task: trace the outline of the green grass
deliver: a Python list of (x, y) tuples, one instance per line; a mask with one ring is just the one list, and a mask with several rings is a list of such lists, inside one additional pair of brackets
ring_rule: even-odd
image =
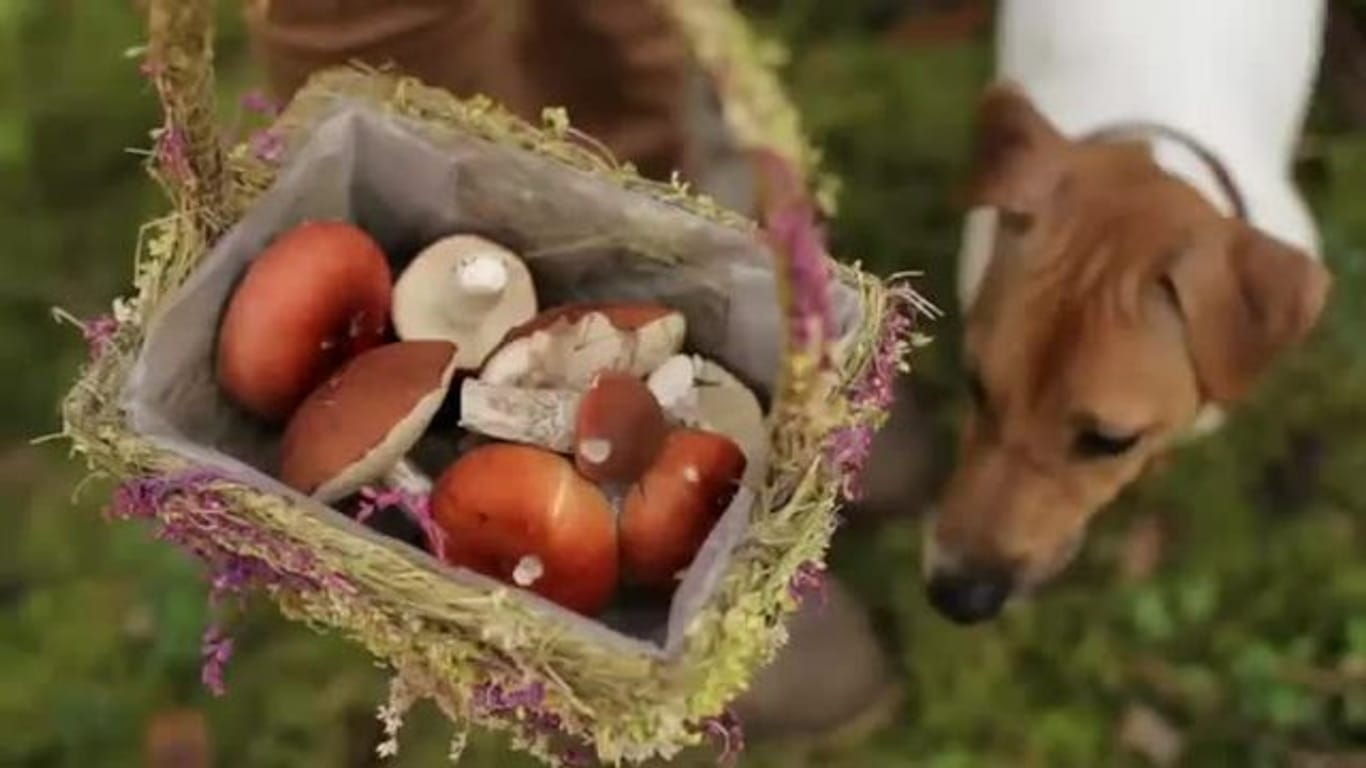
[[(755, 749), (746, 766), (1060, 766), (1143, 765), (1118, 745), (1118, 720), (1133, 703), (1153, 707), (1186, 735), (1188, 765), (1283, 765), (1294, 752), (1366, 749), (1366, 686), (1359, 675), (1366, 653), (1366, 433), (1366, 361), (1359, 335), (1366, 324), (1366, 203), (1366, 137), (1339, 124), (1331, 101), (1317, 109), (1306, 166), (1337, 286), (1326, 320), (1308, 348), (1284, 366), (1222, 436), (1181, 452), (1165, 471), (1141, 483), (1101, 520), (1081, 563), (1052, 590), (994, 625), (969, 631), (949, 626), (925, 609), (918, 580), (918, 532), (912, 520), (843, 535), (836, 567), (881, 617), (912, 695), (897, 723), (862, 746), (816, 759), (774, 748)], [(383, 677), (356, 649), (282, 621), (261, 604), (245, 609), (225, 699), (211, 699), (198, 685), (198, 648), (205, 617), (204, 589), (191, 565), (132, 525), (106, 525), (98, 513), (108, 487), (90, 486), (72, 503), (77, 471), (55, 447), (29, 448), (27, 439), (56, 428), (55, 402), (84, 353), (77, 335), (50, 320), (51, 304), (94, 314), (126, 285), (135, 225), (159, 204), (125, 147), (144, 145), (156, 118), (154, 102), (123, 50), (141, 41), (130, 3), (0, 2), (0, 266), (0, 351), (9, 374), (0, 384), (0, 668), (0, 766), (138, 766), (146, 718), (167, 707), (198, 706), (208, 716), (220, 764), (248, 766), (355, 765)], [(983, 41), (911, 52), (882, 48), (865, 31), (867, 2), (840, 3), (790, 2), (767, 23), (792, 41), (795, 55), (786, 75), (811, 131), (846, 184), (834, 236), (838, 249), (881, 270), (923, 268), (932, 297), (949, 309), (958, 220), (950, 195), (961, 178), (972, 101), (991, 70)], [(954, 380), (956, 328), (952, 317), (934, 330), (940, 341), (922, 355), (916, 384), (930, 411), (937, 455), (945, 455), (960, 400)], [(1150, 519), (1167, 529), (1165, 555), (1151, 577), (1130, 581), (1121, 576), (1121, 555), (1132, 528)], [(435, 765), (444, 751), (444, 727), (427, 712), (414, 721), (398, 765)], [(249, 78), (240, 34), (230, 22), (224, 48), (224, 105)], [(518, 765), (489, 744), (479, 743), (470, 765)]]

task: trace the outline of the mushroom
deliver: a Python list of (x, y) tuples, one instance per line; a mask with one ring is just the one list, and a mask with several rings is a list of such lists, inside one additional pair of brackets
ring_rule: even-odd
[(661, 305), (644, 303), (585, 303), (561, 306), (544, 312), (508, 333), (503, 342), (485, 361), (480, 377), (485, 383), (528, 387), (586, 388), (600, 370), (620, 371), (643, 377), (680, 350), (686, 333), (686, 320), (680, 312)]
[(573, 453), (575, 421), (583, 396), (579, 391), (559, 389), (536, 389), (491, 385), (468, 377), (461, 383), (459, 426), (469, 432), (502, 440), (534, 445), (561, 453)]
[(606, 371), (599, 374), (585, 392), (565, 389), (539, 389), (490, 385), (470, 378), (461, 383), (459, 426), (466, 431), (502, 440), (532, 445), (561, 453), (572, 453), (579, 472), (597, 483), (634, 483), (655, 458), (667, 430), (663, 411), (648, 387), (639, 379), (628, 374)]
[(734, 496), (745, 468), (746, 460), (737, 444), (723, 435), (690, 428), (678, 428), (669, 433), (657, 459), (626, 496), (619, 525), (622, 566), (635, 581), (649, 587), (670, 588), (689, 565)]
[(651, 391), (639, 378), (621, 372), (605, 371), (598, 375), (583, 396), (577, 412), (574, 445), (575, 465), (584, 476), (596, 482), (629, 483), (638, 479), (657, 457), (663, 444), (667, 429), (663, 411)]
[(649, 374), (647, 384), (668, 415), (677, 423), (726, 435), (738, 442), (747, 460), (743, 485), (757, 489), (762, 485), (769, 449), (767, 424), (755, 394), (730, 372), (714, 361), (695, 355), (674, 355)]
[(535, 447), (498, 442), (476, 448), (455, 462), (438, 478), (432, 497), (431, 514), (445, 535), (439, 556), (442, 560), (530, 590), (566, 608), (590, 616), (602, 611), (614, 593), (618, 576), (618, 544), (614, 509), (598, 487), (577, 473), (567, 458)]
[(306, 398), (288, 424), (281, 444), (280, 475), (282, 482), (325, 503), (332, 503), (377, 480), (413, 492), (426, 493), (431, 482), (403, 459), (406, 453), (415, 445), (442, 404), (456, 367), (456, 346), (446, 341), (393, 342), (356, 356)]
[(232, 296), (221, 321), (216, 352), (216, 375), (228, 397), (250, 413), (272, 422), (283, 422), (312, 390), (346, 360), (383, 342), (391, 301), (392, 276), (384, 253), (371, 237), (353, 225), (338, 221), (315, 221), (299, 224), (276, 239), (252, 262)]
[(537, 313), (537, 300), (531, 276), (525, 264), (510, 251), (495, 243), (475, 235), (454, 235), (440, 240), (427, 247), (405, 268), (393, 289), (393, 321), (397, 336), (404, 340), (438, 339), (451, 341), (458, 346), (457, 365), (462, 370), (476, 370), (510, 330), (531, 320)]

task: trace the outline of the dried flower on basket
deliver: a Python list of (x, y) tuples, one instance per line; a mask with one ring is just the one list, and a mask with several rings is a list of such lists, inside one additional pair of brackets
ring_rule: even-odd
[(895, 395), (894, 389), (896, 376), (906, 370), (916, 322), (920, 315), (933, 313), (933, 308), (917, 296), (908, 285), (893, 283), (888, 296), (888, 309), (874, 350), (864, 373), (848, 390), (851, 409), (865, 417), (832, 433), (827, 448), (827, 460), (841, 479), (841, 494), (847, 501), (855, 501), (861, 497), (863, 472), (871, 453), (875, 432), (890, 411)]
[(766, 236), (772, 246), (787, 255), (792, 302), (790, 309), (794, 342), (807, 347), (833, 342), (837, 334), (830, 293), (832, 281), (831, 267), (827, 254), (825, 232), (819, 222), (819, 210), (798, 173), (787, 161), (772, 152), (757, 151), (756, 163), (761, 183), (761, 202)]
[[(177, 545), (206, 564), (210, 586), (209, 599), (211, 609), (216, 608), (229, 596), (241, 596), (251, 589), (264, 588), (297, 592), (332, 591), (338, 594), (351, 594), (356, 591), (346, 578), (323, 567), (310, 550), (288, 538), (277, 537), (234, 516), (228, 503), (214, 488), (228, 479), (209, 470), (192, 470), (176, 474), (135, 477), (118, 486), (106, 515), (111, 519), (152, 521), (157, 525), (156, 536)], [(216, 623), (206, 630), (203, 643), (203, 681), (215, 693), (222, 692), (223, 669), (232, 653), (232, 642)], [(257, 554), (249, 555), (228, 548), (228, 542)]]

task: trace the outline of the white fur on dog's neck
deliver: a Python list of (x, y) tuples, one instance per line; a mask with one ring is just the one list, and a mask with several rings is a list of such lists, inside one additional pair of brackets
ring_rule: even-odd
[[(997, 25), (998, 75), (1019, 85), (1041, 111), (1067, 136), (1076, 138), (1114, 125), (1138, 122), (1164, 125), (1186, 134), (1223, 162), (1247, 206), (1249, 223), (1319, 259), (1319, 235), (1292, 178), (1292, 163), (1309, 104), (1321, 53), (1326, 0), (1002, 0)], [(970, 308), (994, 250), (995, 212), (980, 208), (967, 216), (959, 262), (959, 299), (964, 312)], [(1206, 165), (1190, 150), (1167, 140), (1154, 143), (1155, 157), (1164, 169), (1192, 184), (1222, 210), (1229, 212), (1228, 202)], [(1207, 411), (1196, 431), (1202, 433), (1218, 424), (1218, 412)]]

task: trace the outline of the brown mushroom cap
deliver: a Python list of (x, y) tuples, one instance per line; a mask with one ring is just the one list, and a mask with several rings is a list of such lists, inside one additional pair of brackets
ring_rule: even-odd
[(614, 509), (599, 489), (577, 473), (568, 459), (548, 451), (518, 444), (498, 443), (475, 448), (449, 467), (437, 481), (431, 504), (432, 517), (445, 534), (441, 559), (509, 583), (521, 585), (562, 606), (590, 616), (604, 608), (614, 592), (619, 571)]
[(443, 341), (394, 342), (356, 356), (307, 397), (288, 424), (281, 446), (280, 477), (287, 484), (328, 504), (344, 497), (389, 471), (418, 440), (443, 402), (455, 369), (456, 345)]
[(672, 357), (649, 375), (648, 385), (669, 416), (682, 424), (726, 435), (738, 443), (745, 455), (747, 462), (744, 484), (756, 490), (761, 486), (767, 466), (769, 436), (765, 417), (757, 398), (738, 378), (714, 361), (695, 355), (680, 354)]
[(392, 277), (385, 255), (372, 238), (359, 228), (341, 221), (313, 221), (298, 225), (278, 237), (252, 263), (230, 299), (221, 321), (216, 353), (216, 374), (223, 389), (234, 402), (257, 416), (275, 422), (286, 420), (301, 401), (332, 372), (349, 358), (382, 343), (391, 302)]
[(656, 588), (672, 588), (679, 573), (688, 567), (736, 493), (745, 468), (745, 457), (736, 443), (725, 436), (700, 430), (681, 428), (670, 432), (658, 457), (638, 483), (632, 487), (625, 501), (619, 527), (623, 568), (639, 583)]
[(656, 458), (662, 446), (667, 430), (663, 411), (650, 389), (639, 379), (629, 374), (608, 371), (599, 374), (581, 398), (576, 420), (574, 444), (575, 465), (584, 476), (596, 482), (629, 483), (639, 478)]
[(564, 305), (545, 311), (509, 332), (501, 344), (486, 360), (479, 378), (486, 383), (519, 386), (584, 388), (601, 371), (620, 371), (643, 377), (682, 348), (686, 332), (686, 320), (682, 313), (661, 304), (638, 303), (585, 303)]

